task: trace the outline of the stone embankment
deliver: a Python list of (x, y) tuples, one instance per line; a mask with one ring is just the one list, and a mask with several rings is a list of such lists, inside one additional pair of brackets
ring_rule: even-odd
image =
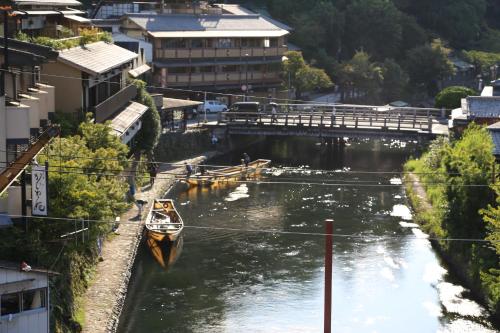
[[(130, 277), (137, 250), (141, 240), (144, 221), (138, 218), (138, 208), (135, 206), (121, 216), (120, 222), (126, 222), (121, 224), (113, 236), (104, 243), (102, 250), (102, 260), (97, 265), (94, 279), (83, 297), (82, 304), (85, 316), (83, 332), (94, 333), (115, 332), (117, 328), (119, 319), (126, 296)], [(145, 217), (153, 199), (164, 196), (165, 192), (175, 183), (175, 175), (184, 173), (183, 161), (179, 161), (176, 166), (162, 165), (157, 175), (157, 179), (152, 187), (148, 185), (135, 196), (148, 202), (143, 211), (143, 217)], [(217, 152), (211, 152), (184, 161), (194, 165), (214, 156)]]

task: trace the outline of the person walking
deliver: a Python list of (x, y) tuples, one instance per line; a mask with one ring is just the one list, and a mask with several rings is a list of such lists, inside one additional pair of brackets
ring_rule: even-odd
[(192, 174), (193, 170), (192, 166), (186, 162), (184, 162), (185, 167), (186, 171), (186, 178), (190, 178), (191, 174)]
[(273, 123), (277, 122), (277, 112), (276, 105), (274, 104), (272, 104), (271, 115), (271, 123)]
[(151, 162), (150, 164), (149, 171), (150, 179), (150, 183), (151, 187), (153, 187), (157, 174), (157, 167), (155, 162)]
[(249, 155), (247, 153), (243, 153), (243, 163), (246, 165), (244, 166), (248, 168), (248, 166), (251, 160), (250, 159)]

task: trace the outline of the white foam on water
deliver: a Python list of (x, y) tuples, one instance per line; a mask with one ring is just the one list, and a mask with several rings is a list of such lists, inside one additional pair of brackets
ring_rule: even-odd
[(281, 176), (284, 172), (284, 170), (280, 169), (276, 169), (278, 170), (273, 170), (271, 174), (273, 175), (271, 176)]
[(392, 282), (393, 281), (395, 280), (394, 274), (393, 274), (392, 270), (387, 267), (384, 267), (380, 272), (381, 276), (388, 280)]
[(382, 254), (386, 252), (386, 251), (383, 247), (379, 245), (376, 249), (376, 251), (378, 254)]
[(445, 308), (447, 312), (456, 313), (462, 316), (480, 317), (483, 316), (484, 310), (479, 304), (471, 300), (462, 298), (463, 292), (467, 290), (461, 286), (452, 284), (448, 282), (440, 282), (437, 286), (439, 297), (441, 303)]
[(432, 284), (436, 284), (441, 281), (442, 281), (444, 276), (447, 272), (448, 271), (441, 266), (436, 263), (428, 263), (425, 267), (423, 276), (423, 280), (428, 283)]
[(405, 222), (401, 221), (400, 223), (399, 221), (400, 226), (404, 228), (419, 228), (420, 226), (418, 224), (414, 223)]
[(229, 196), (224, 199), (225, 201), (230, 202), (249, 197), (248, 192), (248, 188), (246, 184), (243, 184), (241, 185), (235, 189), (235, 191), (230, 193)]
[(400, 178), (395, 177), (390, 179), (390, 183), (394, 185), (402, 185), (402, 179)]
[(402, 218), (404, 220), (412, 220), (412, 214), (409, 208), (405, 205), (399, 204), (395, 204), (397, 205), (394, 205), (391, 213), (390, 214), (391, 216), (398, 217)]
[(430, 301), (428, 301), (422, 303), (423, 307), (427, 310), (429, 315), (432, 317), (440, 317), (442, 316), (442, 312), (441, 307)]
[(400, 267), (398, 263), (392, 258), (387, 256), (384, 256), (384, 262), (390, 267), (394, 269), (399, 269)]
[(187, 205), (191, 202), (189, 201), (187, 201), (179, 204), (182, 206)]
[(425, 239), (429, 238), (429, 235), (420, 230), (421, 229), (416, 228), (412, 228), (412, 231), (417, 238), (421, 239)]

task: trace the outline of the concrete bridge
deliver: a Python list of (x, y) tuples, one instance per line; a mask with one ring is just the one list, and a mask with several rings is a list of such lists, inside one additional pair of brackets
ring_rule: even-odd
[(221, 134), (230, 135), (300, 136), (324, 138), (340, 138), (344, 137), (357, 138), (377, 138), (407, 140), (431, 139), (441, 135), (448, 135), (448, 110), (442, 109), (420, 108), (402, 108), (379, 106), (308, 104), (307, 104), (299, 104), (295, 105), (279, 105), (277, 114), (273, 116), (269, 109), (265, 112), (258, 113), (238, 112), (220, 112), (218, 121), (205, 124), (204, 126), (212, 129)]

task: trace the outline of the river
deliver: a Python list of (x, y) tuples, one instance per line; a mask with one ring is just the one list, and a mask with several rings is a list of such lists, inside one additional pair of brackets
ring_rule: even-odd
[[(185, 223), (182, 252), (173, 266), (166, 270), (159, 266), (143, 245), (137, 257), (127, 299), (120, 321), (119, 332), (322, 332), (323, 323), (324, 236), (318, 235), (324, 231), (324, 219), (334, 218), (333, 256), (333, 332), (496, 332), (489, 328), (486, 311), (467, 296), (467, 292), (452, 279), (418, 226), (414, 225), (398, 172), (407, 158), (418, 153), (417, 144), (386, 141), (351, 142), (342, 150), (324, 147), (309, 139), (268, 138), (264, 141), (246, 149), (251, 157), (272, 159), (274, 169), (257, 182), (207, 189), (186, 190), (184, 186), (177, 186), (168, 196), (174, 198)], [(214, 164), (237, 164), (241, 155), (241, 151), (210, 162)], [(269, 184), (265, 181), (279, 181), (281, 184)], [(355, 182), (356, 186), (341, 186)]]

